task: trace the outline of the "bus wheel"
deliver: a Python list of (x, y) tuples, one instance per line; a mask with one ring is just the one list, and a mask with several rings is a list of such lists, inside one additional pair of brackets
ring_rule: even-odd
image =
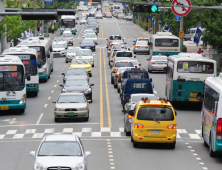
[(47, 82), (48, 79), (45, 79), (42, 81)]
[(48, 79), (50, 79), (50, 75), (49, 73)]
[(212, 149), (211, 136), (210, 134), (209, 143), (209, 153), (210, 157), (215, 157), (216, 155), (214, 151)]
[(53, 72), (53, 68), (52, 67), (51, 72)]
[(38, 92), (33, 92), (33, 96), (37, 96), (38, 94)]
[(24, 113), (25, 111), (25, 109), (20, 109), (20, 111), (19, 109), (20, 113)]

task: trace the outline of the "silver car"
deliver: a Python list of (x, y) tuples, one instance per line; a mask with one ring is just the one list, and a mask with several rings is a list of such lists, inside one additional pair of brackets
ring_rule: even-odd
[(96, 19), (103, 19), (102, 13), (96, 13), (95, 16)]
[(88, 33), (82, 38), (86, 39), (90, 39), (94, 41), (97, 46), (98, 44), (98, 39), (95, 33)]
[(61, 73), (61, 75), (65, 76), (63, 78), (63, 83), (65, 83), (67, 79), (75, 77), (86, 78), (89, 82), (89, 76), (85, 68), (80, 68), (76, 67), (78, 68), (73, 67), (69, 67), (67, 68), (65, 73)]
[(133, 50), (134, 52), (134, 54), (139, 53), (145, 53), (150, 54), (150, 47), (148, 42), (146, 41), (137, 41), (135, 45)]
[(141, 101), (141, 98), (153, 100), (157, 100), (157, 97), (153, 94), (143, 94), (145, 93), (139, 94), (139, 93), (137, 94), (132, 94), (129, 99), (127, 103), (126, 103), (124, 107), (125, 107), (123, 111), (121, 111), (125, 114), (124, 117), (124, 130), (126, 134), (126, 136), (130, 136), (131, 134), (131, 124), (132, 116), (128, 114), (130, 112), (128, 111), (134, 110), (135, 106), (138, 101)]
[(73, 38), (74, 38), (72, 33), (70, 32), (72, 31), (64, 31), (62, 35), (60, 36), (62, 37), (67, 41), (67, 45), (73, 45)]
[(87, 22), (86, 18), (84, 17), (85, 18), (81, 18), (80, 22), (80, 26), (82, 24), (86, 24)]
[(85, 120), (83, 121), (88, 121), (89, 117), (89, 105), (87, 100), (83, 93), (61, 93), (57, 101), (51, 101), (56, 104), (55, 105), (54, 112), (55, 122), (57, 122), (61, 119), (68, 118), (75, 118), (79, 119), (80, 118)]
[(84, 152), (84, 148), (78, 136), (74, 135), (60, 134), (58, 135), (48, 135), (44, 137), (39, 146), (37, 152), (33, 151), (30, 152), (30, 157), (31, 155), (34, 159), (34, 164), (33, 169), (36, 170), (40, 170), (59, 169), (63, 170), (64, 169), (87, 170), (87, 166), (88, 158), (91, 154), (91, 152), (87, 151)]
[(151, 56), (151, 58), (146, 60), (150, 61), (148, 63), (148, 72), (157, 71), (164, 71), (164, 69), (167, 65), (167, 56), (164, 56), (159, 55), (155, 56)]
[(72, 59), (75, 58), (76, 54), (76, 52), (81, 48), (79, 47), (68, 47), (66, 55), (65, 60), (66, 63), (71, 62)]

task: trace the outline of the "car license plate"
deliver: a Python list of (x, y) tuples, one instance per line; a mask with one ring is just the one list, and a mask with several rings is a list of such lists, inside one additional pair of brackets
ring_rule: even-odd
[(156, 63), (159, 65), (163, 65), (163, 63)]
[(190, 97), (197, 97), (197, 93), (190, 93)]
[(0, 110), (9, 110), (9, 106), (1, 106)]
[(158, 130), (151, 130), (151, 134), (159, 134), (161, 132)]
[(139, 47), (142, 48), (146, 48), (144, 47)]
[(74, 112), (69, 112), (68, 111), (67, 116), (74, 116)]
[(60, 54), (58, 53), (53, 53), (56, 54)]

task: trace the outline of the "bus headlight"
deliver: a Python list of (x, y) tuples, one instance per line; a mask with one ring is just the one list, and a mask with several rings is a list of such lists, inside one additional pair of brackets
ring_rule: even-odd
[(24, 94), (19, 103), (19, 104), (23, 104), (26, 103), (26, 94)]

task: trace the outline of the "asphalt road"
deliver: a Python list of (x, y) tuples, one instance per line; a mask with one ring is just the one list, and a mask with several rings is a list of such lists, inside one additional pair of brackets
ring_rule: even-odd
[[(30, 151), (36, 151), (43, 136), (54, 133), (59, 133), (76, 134), (80, 136), (86, 151), (91, 151), (92, 155), (89, 159), (88, 169), (92, 170), (101, 169), (99, 170), (119, 169), (123, 170), (144, 169), (160, 170), (164, 169), (169, 170), (198, 170), (205, 169), (214, 170), (221, 169), (222, 158), (210, 158), (208, 152), (208, 148), (204, 148), (203, 141), (200, 136), (200, 111), (192, 106), (188, 105), (176, 108), (177, 114), (178, 132), (176, 150), (169, 149), (167, 145), (157, 145), (151, 144), (147, 145), (143, 145), (139, 148), (133, 148), (130, 137), (126, 137), (123, 131), (123, 122), (124, 118), (120, 101), (119, 95), (110, 82), (110, 69), (107, 63), (106, 48), (106, 39), (109, 35), (114, 34), (122, 35), (130, 48), (133, 47), (133, 40), (139, 37), (145, 36), (149, 37), (149, 35), (133, 24), (124, 20), (119, 20), (115, 18), (99, 19), (100, 26), (99, 43), (96, 48), (95, 57), (95, 65), (90, 82), (96, 84), (93, 87), (93, 103), (90, 104), (90, 117), (88, 122), (71, 120), (66, 120), (56, 123), (54, 121), (54, 105), (51, 101), (57, 99), (61, 91), (62, 78), (61, 74), (69, 66), (65, 62), (65, 58), (54, 58), (54, 71), (51, 75), (50, 80), (46, 83), (41, 83), (39, 96), (27, 99), (27, 108), (24, 114), (9, 111), (0, 113), (0, 165), (1, 169), (14, 170), (30, 170), (33, 166), (33, 159), (29, 154)], [(165, 97), (165, 74), (161, 73), (151, 73), (150, 76), (153, 80), (155, 90), (158, 92), (159, 97)], [(77, 47), (82, 39), (83, 26), (78, 25), (78, 31), (74, 38), (74, 43)], [(148, 55), (137, 54), (136, 56), (144, 68), (147, 68), (147, 61)], [(53, 36), (59, 36), (58, 34)]]

